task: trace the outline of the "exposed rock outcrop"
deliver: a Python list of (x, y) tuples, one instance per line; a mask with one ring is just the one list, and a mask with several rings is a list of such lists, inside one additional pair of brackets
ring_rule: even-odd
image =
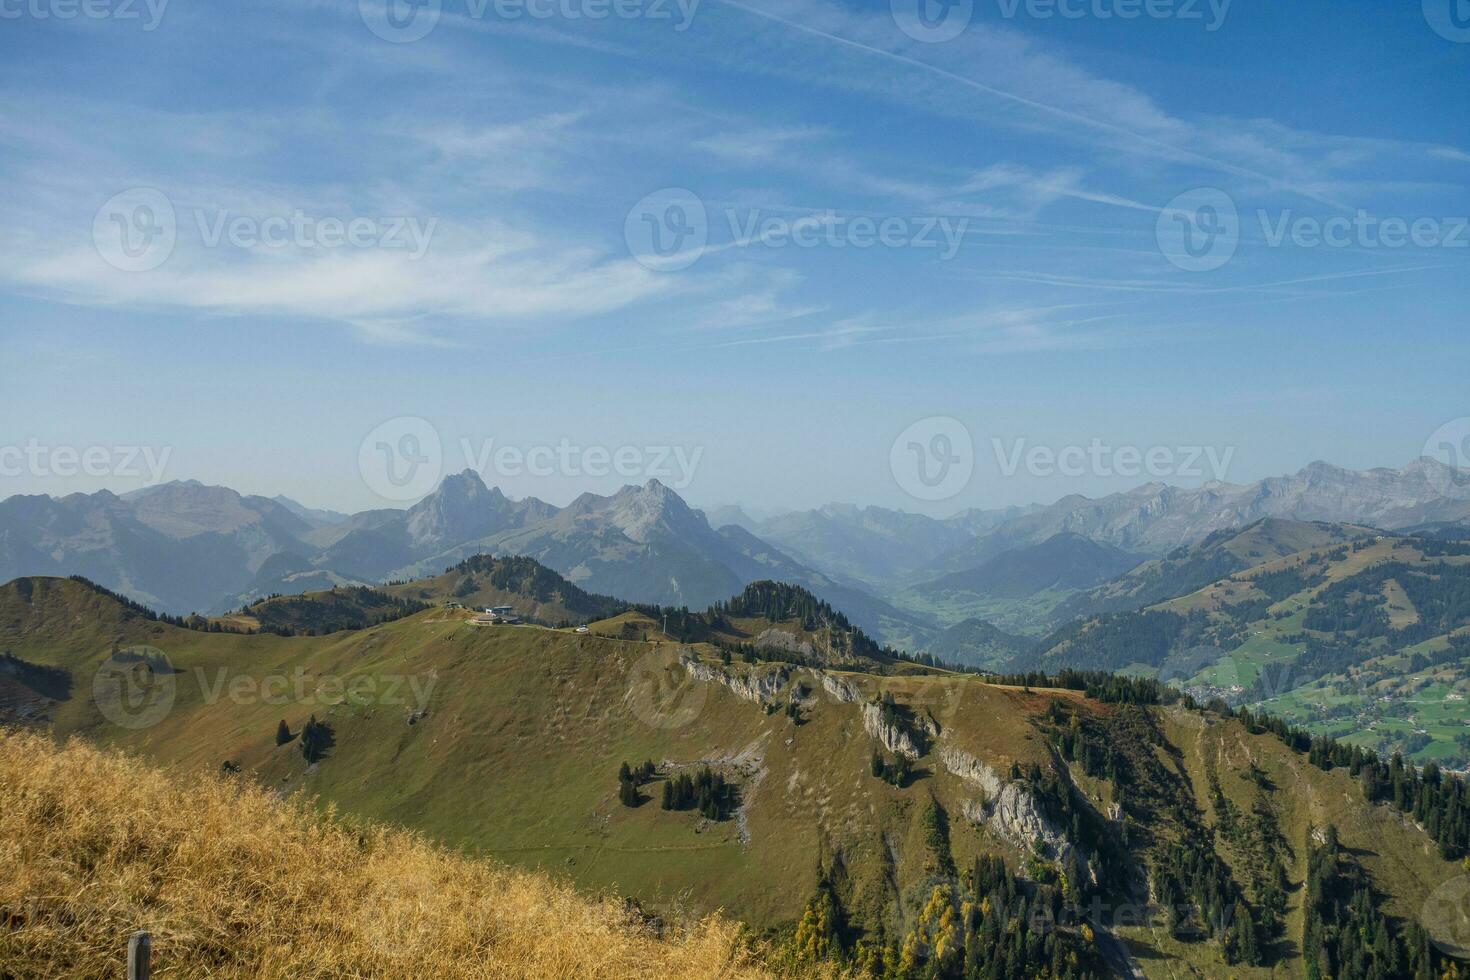
[(1026, 851), (1038, 850), (1057, 860), (1068, 877), (1074, 882), (1088, 881), (1096, 885), (1096, 877), (1089, 865), (1086, 855), (1042, 811), (1029, 787), (1022, 781), (1011, 781), (1004, 786), (989, 809), (985, 824), (997, 836)]
[(916, 760), (924, 753), (918, 741), (901, 723), (896, 717), (885, 718), (882, 704), (865, 700), (861, 706), (864, 729), (871, 736), (880, 742), (891, 752)]
[(740, 698), (765, 706), (774, 704), (780, 692), (785, 686), (790, 675), (790, 668), (783, 664), (773, 669), (756, 668), (744, 673), (728, 673), (722, 669), (706, 664), (694, 657), (686, 655), (679, 660), (692, 677), (703, 682), (723, 684)]
[(798, 636), (790, 632), (776, 628), (768, 628), (754, 638), (753, 645), (759, 649), (772, 649), (796, 654), (809, 658), (816, 656), (816, 651), (812, 644), (803, 640)]
[(931, 739), (938, 739), (941, 733), (939, 723), (925, 710), (915, 712), (915, 725)]
[(861, 699), (861, 692), (857, 685), (843, 678), (831, 675), (818, 670), (817, 675), (824, 690), (838, 703), (851, 703)]
[(940, 762), (949, 772), (985, 793), (985, 801), (993, 800), (1000, 794), (1002, 786), (1001, 780), (994, 769), (971, 754), (950, 744), (940, 746), (938, 754)]

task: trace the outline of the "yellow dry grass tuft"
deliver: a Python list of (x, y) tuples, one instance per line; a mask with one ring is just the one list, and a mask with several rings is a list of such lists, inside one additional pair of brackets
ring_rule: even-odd
[(152, 932), (154, 976), (283, 978), (348, 977), (576, 977), (580, 979), (645, 977), (758, 977), (768, 975), (742, 940), (739, 925), (718, 916), (658, 937), (614, 899), (593, 900), (545, 877), (455, 856), (407, 832), (347, 824), (295, 802), (284, 802), (244, 779), (209, 775), (173, 777), (122, 754), (105, 752), (73, 740), (62, 747), (42, 736), (0, 730), (0, 977), (123, 977), (126, 939), (138, 927)]

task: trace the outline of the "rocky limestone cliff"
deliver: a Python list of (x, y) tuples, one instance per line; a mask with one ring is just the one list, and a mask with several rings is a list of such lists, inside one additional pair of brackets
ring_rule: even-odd
[(765, 706), (774, 705), (780, 692), (785, 686), (790, 675), (790, 668), (783, 664), (773, 669), (754, 669), (747, 673), (730, 673), (686, 655), (679, 660), (692, 677), (706, 683), (719, 683), (724, 685), (740, 698)]
[(938, 739), (942, 733), (937, 721), (930, 715), (927, 710), (915, 711), (914, 722), (917, 728), (931, 739)]
[(939, 760), (949, 772), (982, 791), (985, 798), (979, 803), (982, 813), (985, 804), (999, 795), (1002, 788), (1001, 780), (993, 768), (972, 755), (952, 745), (941, 745), (938, 754)]
[(821, 671), (815, 671), (820, 683), (829, 696), (839, 703), (851, 703), (860, 699), (861, 691), (854, 683)]
[(803, 640), (798, 636), (788, 631), (773, 627), (765, 630), (755, 637), (752, 643), (757, 649), (770, 649), (797, 654), (806, 658), (813, 658), (818, 653), (812, 644)]
[(924, 753), (916, 738), (902, 726), (897, 719), (885, 721), (881, 704), (869, 701), (862, 704), (862, 716), (865, 731), (891, 752), (916, 760)]
[[(1053, 824), (1042, 811), (1026, 783), (1018, 780), (1007, 783), (996, 797), (983, 822), (985, 826), (1000, 838), (1025, 851), (1041, 850), (1044, 854), (1057, 860), (1071, 881), (1088, 881), (1096, 885), (1096, 876), (1083, 852), (1071, 842), (1064, 831)], [(965, 807), (965, 816), (971, 817), (970, 807)]]

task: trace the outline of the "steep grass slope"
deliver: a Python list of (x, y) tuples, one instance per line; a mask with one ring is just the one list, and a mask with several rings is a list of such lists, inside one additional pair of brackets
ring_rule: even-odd
[(128, 935), (142, 927), (154, 938), (153, 966), (159, 977), (317, 978), (336, 977), (761, 977), (732, 922), (715, 917), (656, 937), (620, 900), (586, 898), (547, 877), (460, 858), (408, 833), (328, 818), (241, 779), (207, 775), (169, 776), (125, 755), (0, 730), (0, 911), (0, 974), (15, 978), (121, 977)]
[[(1461, 873), (1412, 822), (1389, 806), (1367, 804), (1360, 785), (1343, 770), (1323, 771), (1268, 734), (1250, 732), (1236, 719), (1198, 710), (1110, 701), (1106, 692), (1011, 686), (899, 664), (873, 664), (867, 673), (741, 657), (704, 643), (658, 642), (656, 625), (635, 615), (593, 625), (588, 634), (534, 627), (476, 627), (462, 614), (437, 608), (362, 631), (290, 638), (200, 633), (149, 620), (79, 583), (41, 578), (0, 588), (0, 647), (27, 664), (25, 677), (71, 677), (48, 708), (49, 725), (195, 772), (230, 766), (278, 795), (321, 799), (346, 813), (408, 827), (472, 854), (555, 873), (586, 891), (628, 894), (677, 924), (719, 909), (781, 939), (826, 895), (843, 925), (836, 939), (854, 950), (892, 945), (892, 964), (911, 937), (924, 941), (928, 912), (968, 893), (981, 908), (980, 861), (996, 859), (1025, 895), (1101, 901), (1092, 940), (1073, 921), (1045, 933), (1084, 958), (1091, 945), (1116, 969), (1153, 975), (1264, 976), (1300, 973), (1305, 864), (1314, 832), (1331, 823), (1363, 862), (1397, 915), (1411, 917), (1438, 886)], [(1220, 860), (1212, 874), (1255, 913), (1269, 904), (1256, 883), (1263, 860), (1288, 879), (1270, 948), (1258, 967), (1227, 960), (1221, 935), (1183, 937), (1163, 925), (1152, 903), (1180, 850)], [(709, 768), (735, 788), (716, 814), (662, 807), (664, 787)], [(1263, 857), (1219, 799), (1278, 829), (1282, 844)], [(653, 770), (628, 800), (617, 770), (647, 760)], [(1152, 926), (1139, 928), (1112, 913), (1125, 905), (1150, 912)], [(313, 717), (328, 735), (307, 759), (304, 726)]]

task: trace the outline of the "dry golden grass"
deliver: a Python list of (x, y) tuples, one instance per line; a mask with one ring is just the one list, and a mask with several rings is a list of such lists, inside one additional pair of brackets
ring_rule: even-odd
[(717, 917), (656, 937), (615, 900), (594, 900), (542, 876), (457, 857), (403, 831), (351, 826), (294, 803), (284, 803), (244, 779), (208, 775), (174, 778), (122, 754), (107, 753), (75, 741), (60, 747), (43, 737), (0, 730), (0, 977), (122, 977), (128, 935), (140, 927), (152, 933), (154, 974), (158, 978), (469, 977), (758, 977), (768, 975), (742, 941), (738, 924)]

